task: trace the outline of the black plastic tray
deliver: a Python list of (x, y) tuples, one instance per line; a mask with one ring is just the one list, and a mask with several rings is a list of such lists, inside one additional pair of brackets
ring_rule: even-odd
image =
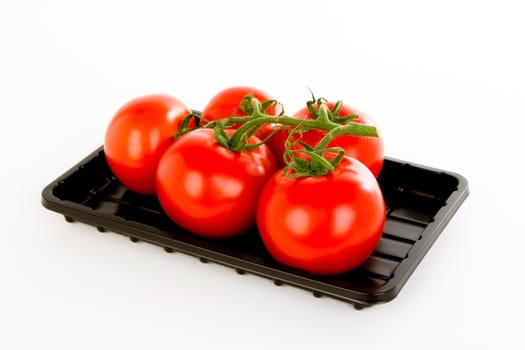
[(459, 207), (468, 195), (468, 185), (466, 179), (458, 174), (386, 158), (379, 180), (387, 206), (387, 219), (383, 235), (374, 252), (363, 265), (352, 271), (341, 275), (326, 277), (317, 276), (279, 264), (273, 260), (264, 247), (255, 228), (236, 238), (222, 241), (213, 241), (190, 234), (168, 219), (154, 196), (143, 196), (128, 190), (118, 182), (107, 165), (102, 146), (46, 187), (42, 193), (42, 204), (48, 209), (63, 214), (68, 222), (78, 221), (94, 226), (100, 231), (108, 230), (128, 236), (133, 242), (144, 241), (163, 247), (167, 252), (179, 251), (198, 257), (203, 262), (213, 261), (234, 268), (240, 274), (248, 272), (272, 279), (276, 285), (287, 284), (310, 290), (317, 297), (326, 295), (351, 303), (357, 308), (390, 301), (396, 297), (405, 283)]

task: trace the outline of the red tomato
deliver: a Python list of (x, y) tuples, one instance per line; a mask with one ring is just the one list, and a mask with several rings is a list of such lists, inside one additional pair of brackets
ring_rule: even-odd
[(363, 263), (372, 252), (379, 240), (383, 230), (385, 219), (385, 205), (380, 188), (375, 177), (361, 162), (346, 156), (331, 174), (314, 177), (292, 178), (284, 176), (282, 168), (266, 184), (260, 196), (257, 212), (257, 225), (264, 244), (271, 255), (280, 263), (308, 271), (314, 274), (327, 275), (342, 273), (352, 269)]
[(157, 166), (161, 156), (173, 141), (173, 135), (178, 129), (183, 118), (192, 111), (176, 98), (168, 95), (147, 95), (130, 101), (118, 110), (108, 126), (105, 137), (104, 149), (107, 162), (117, 179), (130, 189), (141, 194), (155, 195), (155, 175)]
[[(335, 138), (327, 147), (333, 147), (338, 146), (344, 149), (345, 155), (358, 159), (371, 170), (375, 177), (378, 177), (384, 161), (384, 145), (382, 136), (376, 137), (364, 137), (348, 135), (342, 135)], [(284, 144), (289, 134), (286, 130), (275, 134), (268, 143), (268, 145), (274, 154), (280, 165), (284, 167), (283, 153), (284, 155)], [(355, 114), (359, 115), (353, 122), (375, 126), (377, 127), (376, 123), (370, 118), (346, 105), (342, 106), (339, 116), (345, 116)], [(313, 147), (315, 147), (327, 132), (320, 130), (311, 130), (301, 135), (301, 141)], [(293, 115), (296, 119), (314, 119), (306, 106)], [(334, 103), (328, 103), (329, 110), (333, 109)], [(297, 150), (302, 148), (298, 143), (296, 145)]]
[[(276, 161), (267, 147), (263, 145), (250, 151), (234, 152), (220, 145), (216, 140), (212, 129), (196, 129), (180, 137), (164, 154), (157, 169), (157, 195), (164, 211), (175, 223), (189, 231), (211, 238), (224, 238), (234, 236), (255, 226), (255, 216), (258, 197), (265, 183), (277, 169)], [(255, 137), (251, 137), (247, 142), (252, 145), (261, 141)], [(230, 134), (235, 130), (227, 130)]]
[[(275, 100), (274, 98), (264, 91), (252, 87), (244, 86), (238, 86), (225, 89), (216, 94), (208, 103), (202, 112), (202, 116), (209, 121), (218, 120), (233, 116), (243, 116), (247, 115), (238, 107), (246, 95), (251, 94), (260, 102), (263, 103), (267, 101)], [(273, 125), (269, 123), (267, 124), (263, 124), (257, 131), (255, 135), (261, 139), (265, 139), (268, 136), (272, 129)], [(278, 116), (282, 110), (281, 104), (271, 105), (262, 112), (272, 116)], [(238, 128), (236, 124), (233, 128)]]
[[(275, 99), (265, 92), (255, 88), (246, 86), (238, 86), (236, 87), (232, 87), (222, 90), (211, 99), (203, 110), (201, 115), (208, 120), (218, 120), (233, 116), (246, 116), (238, 106), (246, 95), (251, 94), (262, 103)], [(278, 115), (281, 111), (280, 107), (269, 106), (264, 112), (270, 115)]]

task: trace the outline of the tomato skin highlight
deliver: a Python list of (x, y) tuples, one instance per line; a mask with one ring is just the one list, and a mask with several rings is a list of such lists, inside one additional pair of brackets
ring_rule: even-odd
[(355, 268), (364, 262), (372, 252), (379, 240), (383, 231), (386, 214), (384, 200), (376, 178), (361, 162), (346, 156), (332, 174), (317, 177), (291, 178), (285, 177), (282, 168), (273, 176), (264, 187), (259, 200), (257, 212), (257, 226), (264, 244), (271, 255), (280, 263), (320, 275), (332, 275), (346, 272)]
[(163, 153), (173, 142), (173, 136), (178, 129), (183, 118), (192, 111), (174, 96), (159, 94), (143, 96), (130, 101), (120, 108), (113, 117), (106, 131), (104, 145), (105, 156), (110, 168), (118, 180), (125, 186), (135, 192), (147, 195), (155, 195), (155, 176), (158, 163)]
[[(161, 206), (169, 217), (180, 226), (196, 234), (210, 238), (219, 239), (235, 236), (255, 226), (255, 220), (258, 197), (265, 183), (277, 169), (276, 161), (265, 144), (250, 151), (233, 152), (220, 145), (215, 139), (212, 129), (196, 129), (180, 137), (164, 154), (157, 169), (156, 184), (157, 193)], [(261, 142), (256, 137), (250, 137), (249, 144)], [(225, 130), (231, 134), (235, 130)]]
[[(382, 136), (376, 137), (364, 137), (349, 135), (342, 135), (337, 137), (329, 143), (327, 147), (342, 147), (346, 155), (358, 159), (370, 169), (376, 178), (379, 176), (384, 160), (384, 142)], [(288, 131), (283, 130), (278, 132), (269, 140), (268, 145), (274, 154), (281, 167), (285, 165), (283, 158), (284, 150), (284, 145), (289, 134)], [(375, 126), (378, 127), (373, 119), (355, 110), (347, 105), (342, 106), (339, 116), (345, 116), (355, 114), (359, 115), (353, 122)], [(326, 131), (320, 130), (311, 130), (301, 135), (301, 141), (313, 147), (315, 147), (326, 134)], [(295, 113), (292, 117), (300, 119), (314, 119), (306, 106)], [(331, 111), (335, 103), (326, 103)], [(302, 145), (296, 144), (294, 149), (302, 149)], [(292, 138), (297, 139), (298, 135)], [(331, 156), (327, 154), (328, 158)]]

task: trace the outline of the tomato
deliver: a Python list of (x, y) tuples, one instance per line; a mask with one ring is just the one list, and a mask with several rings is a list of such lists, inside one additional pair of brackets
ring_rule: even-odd
[[(345, 154), (359, 160), (371, 170), (375, 177), (378, 177), (384, 161), (384, 144), (382, 136), (376, 137), (364, 137), (348, 135), (343, 135), (336, 137), (327, 147), (333, 147), (338, 146), (344, 149)], [(268, 143), (268, 145), (279, 162), (280, 166), (284, 166), (283, 153), (284, 155), (284, 144), (289, 134), (287, 131), (281, 131), (274, 135)], [(359, 115), (353, 122), (375, 126), (377, 127), (376, 123), (369, 117), (344, 104), (340, 112), (339, 116), (345, 116), (355, 114)], [(321, 140), (326, 133), (326, 131), (314, 129), (304, 133), (301, 136), (301, 141), (313, 147)], [(293, 114), (293, 117), (300, 119), (314, 119), (307, 107), (305, 107)], [(333, 107), (334, 103), (326, 103), (331, 111)], [(296, 145), (297, 150), (302, 148), (298, 143)]]
[[(239, 106), (246, 95), (251, 94), (261, 103), (269, 101), (275, 100), (271, 95), (259, 89), (247, 86), (236, 86), (222, 90), (211, 99), (202, 111), (202, 116), (207, 120), (219, 120), (233, 116), (245, 116), (246, 114), (241, 110)], [(255, 135), (261, 139), (265, 139), (269, 135), (273, 128), (273, 124), (268, 123), (260, 126)], [(279, 104), (274, 104), (266, 108), (263, 112), (272, 116), (278, 116), (282, 110), (282, 106)], [(233, 128), (237, 128), (239, 126), (234, 124)]]
[(278, 262), (316, 274), (325, 275), (339, 274), (357, 267), (367, 259), (380, 239), (384, 226), (386, 213), (382, 193), (375, 177), (362, 163), (346, 155), (331, 174), (313, 177), (294, 178), (286, 177), (281, 168), (266, 184), (260, 196), (257, 212), (257, 226), (264, 244), (268, 251)]
[(119, 109), (111, 120), (106, 132), (104, 144), (105, 155), (109, 166), (118, 180), (126, 187), (138, 193), (149, 195), (155, 194), (155, 179), (156, 169), (161, 156), (173, 141), (173, 135), (178, 129), (183, 118), (192, 111), (175, 97), (157, 94), (140, 97), (130, 101)]
[[(261, 90), (252, 87), (244, 86), (229, 87), (221, 91), (212, 98), (205, 107), (202, 112), (203, 117), (208, 120), (218, 120), (233, 116), (243, 116), (247, 115), (238, 107), (246, 95), (251, 94), (260, 102), (263, 103), (267, 101), (274, 100), (269, 94)], [(264, 112), (270, 115), (277, 116), (280, 112), (282, 108), (271, 105)]]
[[(237, 235), (255, 226), (255, 218), (258, 197), (265, 183), (277, 169), (276, 161), (265, 144), (250, 151), (234, 152), (220, 145), (216, 140), (212, 129), (196, 129), (180, 137), (164, 154), (158, 166), (156, 181), (157, 195), (162, 208), (175, 223), (189, 231), (210, 238), (225, 238)], [(248, 144), (254, 144), (261, 141), (253, 135), (248, 140)], [(231, 135), (235, 130), (226, 130)]]

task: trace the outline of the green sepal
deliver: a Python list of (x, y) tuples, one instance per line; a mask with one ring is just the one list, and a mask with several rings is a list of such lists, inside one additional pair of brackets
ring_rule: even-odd
[(225, 132), (223, 128), (219, 127), (215, 127), (217, 128), (214, 128), (214, 134), (215, 138), (219, 144), (228, 149), (230, 149), (230, 139), (229, 135)]

